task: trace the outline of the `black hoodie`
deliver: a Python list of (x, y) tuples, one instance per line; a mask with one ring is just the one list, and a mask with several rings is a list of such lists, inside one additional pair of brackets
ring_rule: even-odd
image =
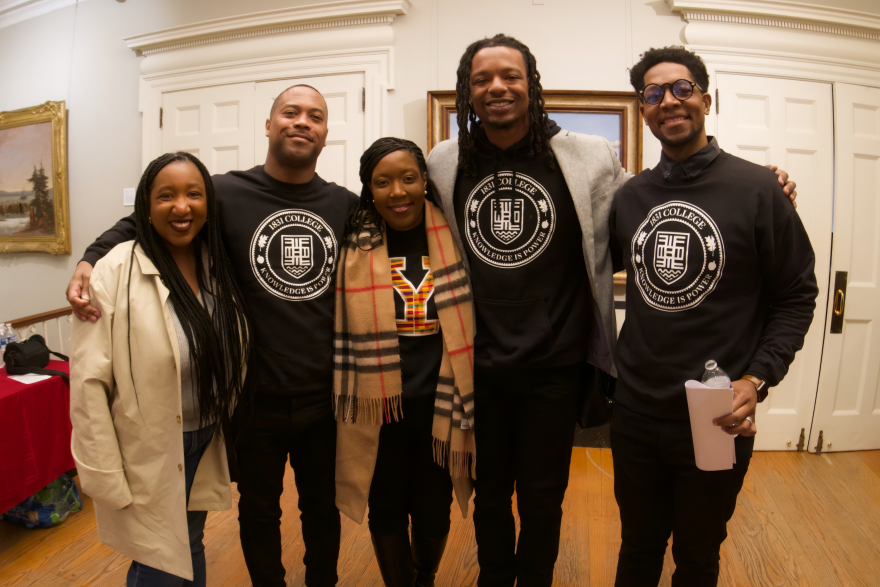
[[(469, 261), (476, 309), (476, 363), (484, 368), (523, 367), (552, 367), (575, 363), (585, 359), (589, 333), (591, 297), (582, 246), (582, 233), (570, 192), (560, 169), (550, 153), (528, 156), (528, 136), (509, 148), (502, 150), (489, 142), (480, 122), (474, 128), (477, 176), (467, 178), (460, 169), (456, 180), (454, 198), (455, 212)], [(551, 121), (551, 137), (562, 130)]]

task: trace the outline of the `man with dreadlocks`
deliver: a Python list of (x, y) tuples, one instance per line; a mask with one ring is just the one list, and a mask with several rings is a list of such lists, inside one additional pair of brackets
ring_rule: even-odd
[[(629, 178), (606, 139), (563, 131), (547, 117), (535, 58), (523, 43), (502, 34), (472, 43), (462, 56), (456, 79), (459, 138), (438, 144), (427, 159), (428, 169), (470, 275), (476, 310), (475, 364), (476, 464), (475, 532), (479, 548), (480, 586), (550, 586), (557, 557), (564, 495), (567, 488), (578, 396), (594, 366), (616, 377), (613, 353), (616, 336), (608, 216), (614, 194)], [(521, 526), (518, 546), (510, 503), (515, 487)]]
[[(310, 587), (335, 586), (341, 522), (335, 504), (335, 462), (336, 426), (331, 407), (333, 356), (334, 282), (338, 251), (349, 212), (357, 205), (358, 197), (341, 186), (326, 182), (315, 173), (317, 161), (327, 139), (327, 104), (317, 89), (299, 84), (282, 92), (273, 103), (266, 125), (269, 147), (265, 165), (213, 177), (220, 214), (220, 233), (252, 317), (254, 349), (247, 376), (255, 394), (242, 412), (246, 415), (237, 439), (240, 538), (245, 559), (254, 587), (284, 587), (286, 574), (281, 559), (280, 502), (287, 459), (295, 471), (305, 546), (305, 584)], [(79, 318), (97, 320), (101, 315), (87, 303), (88, 276), (94, 263), (116, 244), (135, 238), (135, 221), (130, 217), (122, 220), (89, 247), (68, 288), (68, 298)]]

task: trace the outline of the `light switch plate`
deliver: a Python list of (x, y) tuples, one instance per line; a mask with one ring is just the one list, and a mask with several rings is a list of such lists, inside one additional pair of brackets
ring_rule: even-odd
[(123, 206), (134, 206), (135, 202), (136, 192), (136, 188), (124, 188), (123, 193)]

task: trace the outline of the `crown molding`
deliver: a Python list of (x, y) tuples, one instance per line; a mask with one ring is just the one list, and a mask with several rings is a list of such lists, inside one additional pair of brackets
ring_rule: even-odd
[[(4, 28), (45, 14), (77, 4), (77, 0), (0, 0), (0, 28)], [(79, 0), (79, 2), (83, 2), (87, 0)]]
[(335, 2), (309, 5), (241, 15), (196, 23), (130, 37), (124, 39), (128, 46), (140, 56), (189, 47), (282, 33), (358, 25), (390, 25), (396, 16), (406, 14), (411, 7), (410, 0), (344, 0)]
[(824, 7), (791, 0), (665, 0), (673, 12), (680, 13), (687, 22), (700, 21), (782, 28), (866, 39), (876, 41), (880, 40), (880, 14), (869, 13), (839, 8)]

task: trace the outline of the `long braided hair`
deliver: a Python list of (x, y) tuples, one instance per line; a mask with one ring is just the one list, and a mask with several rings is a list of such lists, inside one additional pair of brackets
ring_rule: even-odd
[[(352, 211), (347, 219), (345, 233), (347, 237), (357, 239), (357, 245), (364, 251), (382, 244), (382, 235), (385, 222), (375, 206), (372, 192), (370, 188), (373, 172), (381, 160), (386, 156), (399, 150), (403, 150), (410, 154), (415, 161), (421, 173), (427, 174), (427, 166), (423, 152), (414, 142), (404, 139), (392, 137), (385, 137), (376, 140), (362, 155), (360, 162), (359, 176), (362, 183), (361, 195), (357, 206)], [(426, 200), (435, 202), (433, 195), (433, 187), (428, 180), (426, 187), (427, 191)], [(357, 238), (363, 233), (368, 233), (370, 238)]]
[(475, 143), (471, 130), (476, 122), (476, 114), (471, 104), (470, 85), (473, 58), (481, 49), (493, 47), (505, 47), (517, 50), (521, 53), (526, 65), (526, 77), (528, 85), (529, 144), (528, 153), (530, 157), (542, 154), (549, 155), (548, 163), (552, 168), (555, 164), (549, 144), (549, 119), (542, 94), (542, 88), (535, 58), (526, 45), (514, 38), (503, 34), (498, 34), (491, 38), (485, 38), (471, 44), (462, 55), (457, 72), (456, 93), (456, 110), (457, 114), (459, 151), (458, 167), (468, 177), (475, 177), (477, 173), (475, 158)]
[[(197, 397), (200, 411), (200, 428), (228, 417), (231, 409), (244, 394), (243, 366), (247, 364), (252, 345), (249, 315), (244, 297), (236, 282), (233, 269), (220, 236), (219, 210), (209, 172), (198, 158), (185, 152), (163, 154), (149, 164), (140, 181), (136, 193), (134, 216), (137, 230), (135, 244), (139, 244), (158, 270), (162, 283), (166, 286), (188, 343), (193, 377), (193, 393)], [(213, 315), (200, 303), (172, 257), (162, 238), (153, 228), (150, 221), (150, 191), (157, 174), (170, 163), (188, 161), (196, 167), (204, 180), (207, 200), (207, 221), (194, 242), (198, 283), (201, 291), (211, 294), (215, 300)], [(209, 262), (207, 275), (203, 266), (201, 245), (207, 245)], [(128, 278), (130, 294), (131, 265)]]

